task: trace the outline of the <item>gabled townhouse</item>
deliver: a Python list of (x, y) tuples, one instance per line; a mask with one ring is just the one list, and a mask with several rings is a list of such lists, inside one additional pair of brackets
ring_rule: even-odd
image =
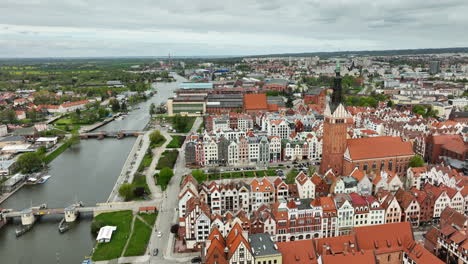
[(397, 200), (398, 201), (402, 211), (402, 217), (401, 221), (406, 221), (411, 223), (412, 227), (418, 227), (420, 223), (420, 217), (421, 211), (419, 203), (416, 197), (412, 192), (403, 190), (404, 189), (399, 189), (395, 194), (395, 196)]
[(401, 208), (395, 196), (394, 195), (390, 193), (382, 197), (383, 199), (384, 200), (380, 200), (383, 208), (385, 209), (385, 223), (394, 223), (401, 222), (401, 218), (402, 212)]
[(378, 172), (373, 180), (373, 186), (374, 192), (376, 192), (381, 189), (391, 191), (389, 192), (395, 193), (399, 188), (403, 188), (403, 184), (397, 174), (393, 172), (389, 171), (382, 171)]
[(269, 148), (269, 152), (270, 156), (269, 158), (270, 162), (276, 162), (281, 161), (282, 157), (281, 146), (281, 138), (278, 136), (270, 136), (269, 139), (270, 139)]
[(237, 186), (236, 186), (232, 183), (228, 183), (230, 184), (224, 184), (220, 186), (221, 202), (221, 214), (223, 214), (229, 211), (233, 213), (238, 211), (240, 207), (239, 204), (239, 198)]
[(251, 246), (248, 241), (248, 235), (244, 232), (240, 226), (236, 224), (229, 233), (225, 239), (219, 238), (221, 236), (220, 232), (214, 229), (211, 233), (214, 235), (210, 234), (210, 238), (207, 242), (205, 246), (206, 250), (203, 255), (204, 260), (205, 258), (205, 263), (215, 263), (238, 264), (236, 263), (254, 264), (254, 257)]
[(279, 199), (286, 200), (289, 198), (289, 186), (279, 177), (275, 179), (273, 183), (274, 183), (275, 189), (276, 191), (275, 196), (275, 200), (281, 200)]
[(366, 200), (361, 196), (356, 193), (351, 193), (350, 195), (351, 199), (351, 203), (354, 209), (354, 218), (353, 220), (355, 228), (357, 226), (364, 226), (368, 225), (368, 222), (370, 213), (369, 206)]
[(433, 196), (429, 194), (422, 190), (417, 189), (416, 187), (411, 187), (410, 191), (416, 198), (420, 207), (420, 211), (419, 218), (420, 224), (427, 224), (432, 223), (433, 219), (434, 209), (434, 201)]
[(332, 197), (320, 197), (316, 199), (318, 199), (322, 208), (322, 236), (320, 237), (334, 237), (338, 235), (339, 228), (338, 227), (338, 215), (334, 200)]
[(385, 210), (382, 206), (380, 202), (374, 197), (369, 195), (367, 196), (363, 196), (363, 197), (366, 201), (368, 204), (369, 208), (368, 225), (377, 225), (384, 224), (385, 222)]
[(214, 182), (213, 182), (208, 186), (209, 198), (209, 205), (213, 214), (222, 214), (221, 195), (220, 189), (219, 189), (218, 185)]
[(305, 173), (301, 172), (299, 172), (295, 179), (295, 183), (296, 183), (300, 199), (304, 199), (309, 198), (314, 199), (315, 197), (315, 185), (312, 181)]
[(196, 197), (192, 197), (187, 203), (186, 213), (185, 216), (184, 221), (181, 222), (181, 226), (185, 229), (185, 236), (184, 238), (187, 244), (187, 248), (197, 248), (206, 240), (208, 236), (210, 231), (211, 221), (211, 216), (210, 209), (207, 204), (201, 201)]
[(450, 199), (450, 207), (461, 213), (465, 212), (464, 211), (464, 198), (460, 191), (457, 191), (457, 189), (448, 187), (444, 185), (440, 185), (439, 187), (446, 191)]
[(349, 194), (335, 194), (333, 197), (336, 205), (338, 217), (338, 235), (346, 235), (350, 233), (352, 228), (354, 225), (354, 209), (351, 202), (351, 198)]
[(373, 185), (372, 182), (367, 175), (362, 171), (357, 168), (356, 168), (351, 172), (350, 177), (353, 177), (357, 182), (357, 188), (356, 192), (361, 195), (367, 196), (372, 194), (372, 189)]
[(440, 218), (440, 216), (442, 212), (446, 207), (450, 207), (451, 200), (446, 190), (430, 184), (425, 184), (423, 188), (424, 192), (425, 191), (434, 198), (434, 202), (433, 221), (438, 222)]
[(315, 186), (315, 197), (327, 196), (330, 192), (330, 190), (329, 192), (330, 187), (327, 183), (325, 179), (321, 177), (316, 173), (314, 173), (314, 175), (310, 178), (312, 182)]
[(231, 141), (231, 142), (228, 147), (228, 165), (231, 166), (237, 166), (239, 163), (239, 149), (238, 145), (236, 141)]
[(258, 179), (256, 178), (254, 179), (250, 182), (251, 208), (252, 211), (256, 211), (263, 204), (268, 205), (274, 202), (275, 196), (275, 191), (274, 186), (267, 178), (263, 177), (262, 179)]

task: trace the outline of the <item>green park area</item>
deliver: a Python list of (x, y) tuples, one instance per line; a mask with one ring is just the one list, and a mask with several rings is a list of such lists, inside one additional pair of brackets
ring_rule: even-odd
[(183, 144), (185, 140), (185, 136), (181, 136), (175, 135), (170, 137), (172, 137), (172, 139), (166, 147), (167, 148), (180, 148)]
[[(151, 235), (152, 229), (157, 217), (157, 214), (139, 214), (136, 216), (130, 211), (117, 211), (119, 212), (103, 213), (95, 217), (92, 224), (91, 230), (94, 235), (96, 235), (101, 227), (109, 225), (118, 227), (113, 234), (110, 242), (106, 243), (98, 243), (95, 248), (92, 257), (92, 261), (99, 261), (116, 259), (122, 256), (136, 256), (143, 255), (145, 252)], [(134, 219), (133, 230), (132, 229), (132, 223)]]
[(176, 150), (167, 150), (162, 153), (160, 158), (156, 167), (156, 169), (160, 170), (167, 167), (168, 168), (174, 168), (178, 155), (178, 151)]
[(91, 227), (93, 234), (97, 235), (101, 227), (106, 226), (116, 226), (117, 228), (113, 234), (110, 242), (106, 243), (98, 243), (93, 253), (92, 258), (93, 261), (107, 260), (112, 259), (119, 258), (122, 254), (126, 243), (130, 235), (131, 231), (131, 227), (133, 216), (131, 211), (120, 211), (116, 212), (108, 213), (103, 213), (95, 217)]
[(200, 183), (207, 180), (233, 179), (238, 178), (249, 178), (254, 177), (273, 176), (277, 176), (276, 171), (273, 169), (267, 169), (269, 170), (247, 171), (239, 171), (220, 173), (220, 172), (216, 170), (212, 170), (207, 174), (203, 172), (200, 170), (193, 170), (192, 172), (192, 176)]

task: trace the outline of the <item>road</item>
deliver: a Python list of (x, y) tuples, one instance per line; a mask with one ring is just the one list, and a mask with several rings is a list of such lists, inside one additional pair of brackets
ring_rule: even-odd
[[(147, 250), (147, 254), (152, 253), (155, 248), (159, 248), (159, 252), (158, 256), (151, 256), (148, 263), (190, 263), (190, 259), (200, 254), (172, 254), (175, 235), (170, 233), (171, 226), (178, 223), (177, 218), (176, 209), (178, 206), (178, 196), (180, 189), (180, 183), (184, 175), (188, 174), (191, 170), (185, 167), (185, 154), (184, 156), (185, 141), (183, 145), (179, 150), (179, 155), (174, 168), (174, 175), (169, 183), (167, 188), (163, 193), (163, 201), (160, 207), (155, 229), (162, 232), (162, 237), (158, 237), (156, 232), (153, 232)], [(202, 122), (202, 118), (198, 117), (195, 121), (193, 126), (190, 132), (183, 135), (195, 133), (198, 129)]]

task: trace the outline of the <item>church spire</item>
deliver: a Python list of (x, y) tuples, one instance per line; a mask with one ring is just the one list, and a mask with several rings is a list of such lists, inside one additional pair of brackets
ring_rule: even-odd
[(332, 114), (338, 106), (342, 103), (342, 87), (341, 83), (342, 79), (340, 75), (340, 68), (341, 70), (339, 58), (337, 61), (335, 72), (336, 74), (334, 81), (334, 84), (332, 98), (330, 107), (331, 109)]

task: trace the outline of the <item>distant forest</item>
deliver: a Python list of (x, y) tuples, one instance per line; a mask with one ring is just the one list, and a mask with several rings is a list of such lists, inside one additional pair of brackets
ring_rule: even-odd
[(294, 53), (273, 54), (265, 55), (251, 56), (247, 56), (244, 58), (261, 57), (289, 57), (287, 56), (296, 57), (303, 57), (318, 56), (323, 59), (323, 58), (327, 58), (341, 56), (353, 56), (351, 55), (360, 56), (384, 56), (407, 55), (415, 55), (430, 54), (453, 53), (468, 53), (468, 47), (461, 47), (457, 48), (447, 48), (425, 49), (412, 49), (390, 50), (378, 50), (368, 51), (370, 50), (362, 51), (347, 51), (325, 52), (316, 52)]

